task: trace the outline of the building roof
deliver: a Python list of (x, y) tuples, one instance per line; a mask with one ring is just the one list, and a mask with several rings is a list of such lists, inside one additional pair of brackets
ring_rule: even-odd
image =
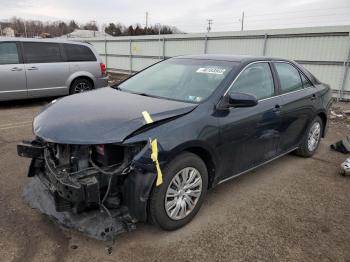
[(104, 32), (99, 31), (87, 30), (76, 29), (71, 33), (61, 36), (61, 38), (88, 38), (101, 37), (105, 37), (105, 36), (109, 37), (112, 36)]

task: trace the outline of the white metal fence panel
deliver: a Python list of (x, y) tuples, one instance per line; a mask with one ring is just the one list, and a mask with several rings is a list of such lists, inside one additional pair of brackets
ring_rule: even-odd
[(107, 64), (109, 68), (117, 68), (122, 72), (126, 72), (130, 71), (130, 61), (129, 57), (123, 57), (107, 56), (107, 60), (108, 60)]
[(171, 57), (172, 56), (186, 55), (199, 54), (203, 54), (204, 50), (204, 42), (201, 38), (201, 40), (195, 40), (187, 39), (185, 40), (174, 40), (166, 41), (165, 46), (165, 56)]
[(208, 40), (207, 51), (207, 53), (211, 54), (215, 54), (219, 53), (224, 54), (249, 55), (262, 56), (264, 39), (230, 39), (222, 40), (219, 38), (212, 40)]
[[(109, 54), (118, 55), (129, 55), (130, 49), (130, 43), (129, 41), (125, 41), (117, 42), (107, 41), (107, 52), (109, 56)], [(95, 43), (91, 41), (90, 41), (93, 45)]]
[(138, 41), (132, 42), (132, 53), (133, 55), (152, 56), (162, 56), (162, 41), (158, 41), (156, 40), (154, 41)]
[(304, 64), (303, 66), (313, 74), (321, 81), (330, 85), (336, 91), (341, 86), (343, 73), (344, 71), (344, 67), (340, 65), (316, 65)]
[(125, 73), (132, 73), (140, 70), (162, 59), (179, 55), (200, 54), (238, 54), (258, 56), (268, 56), (285, 58), (295, 60), (304, 66), (323, 82), (330, 84), (335, 94), (339, 94), (343, 98), (350, 99), (350, 79), (348, 75), (350, 59), (350, 26), (334, 26), (330, 27), (321, 27), (249, 31), (200, 34), (190, 34), (120, 37), (84, 39), (93, 44), (107, 66), (107, 70)]
[(296, 60), (319, 61), (343, 61), (347, 54), (349, 47), (349, 36), (344, 35), (342, 36), (324, 36), (294, 37), (270, 38), (267, 43), (266, 50), (266, 56), (273, 56)]
[(161, 60), (157, 59), (151, 58), (133, 58), (132, 61), (133, 70), (135, 71), (139, 71)]

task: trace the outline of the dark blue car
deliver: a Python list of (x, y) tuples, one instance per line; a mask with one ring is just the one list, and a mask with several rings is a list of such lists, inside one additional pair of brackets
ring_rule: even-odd
[[(309, 157), (313, 155), (326, 132), (328, 111), (332, 100), (330, 87), (318, 81), (312, 74), (296, 63), (289, 60), (261, 57), (213, 55), (199, 55), (172, 58), (156, 64), (140, 72), (116, 86), (67, 97), (54, 101), (35, 117), (33, 127), (36, 138), (18, 145), (19, 155), (33, 158), (28, 175), (36, 178), (27, 189), (27, 198), (32, 205), (62, 223), (101, 238), (123, 230), (130, 230), (137, 221), (150, 221), (167, 230), (179, 228), (189, 222), (199, 210), (208, 189), (270, 161), (293, 151), (300, 156)], [(112, 218), (114, 226), (96, 229), (93, 233), (90, 227), (96, 226), (96, 213)]]

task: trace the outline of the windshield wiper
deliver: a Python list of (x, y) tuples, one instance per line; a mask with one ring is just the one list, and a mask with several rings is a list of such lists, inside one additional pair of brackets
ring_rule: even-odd
[(111, 87), (119, 91), (123, 91), (122, 90), (119, 86), (113, 86)]

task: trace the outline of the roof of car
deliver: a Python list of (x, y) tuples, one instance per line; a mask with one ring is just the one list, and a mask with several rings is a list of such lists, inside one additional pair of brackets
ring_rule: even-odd
[(63, 43), (80, 44), (85, 44), (92, 45), (86, 41), (72, 40), (68, 39), (56, 38), (32, 38), (14, 37), (0, 37), (0, 42), (3, 41), (9, 41), (14, 42), (12, 41), (27, 42), (44, 42)]
[(202, 55), (193, 55), (179, 56), (175, 58), (192, 59), (199, 59), (216, 60), (221, 61), (240, 62), (245, 62), (260, 61), (264, 61), (269, 60), (269, 61), (273, 60), (284, 61), (289, 61), (285, 59), (267, 57), (261, 56), (238, 55), (233, 55), (213, 54), (204, 54)]

